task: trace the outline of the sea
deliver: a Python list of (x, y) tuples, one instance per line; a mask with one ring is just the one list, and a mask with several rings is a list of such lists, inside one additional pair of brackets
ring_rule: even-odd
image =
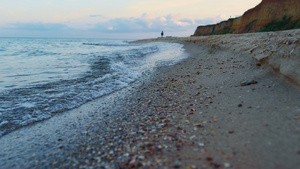
[(161, 42), (145, 43), (129, 43), (134, 40), (114, 39), (72, 39), (50, 38), (0, 38), (0, 137), (8, 133), (21, 128), (50, 118), (60, 113), (76, 108), (88, 102), (102, 97), (111, 94), (129, 86), (134, 82), (146, 77), (153, 73), (157, 67), (172, 66), (189, 56), (185, 52), (182, 44)]

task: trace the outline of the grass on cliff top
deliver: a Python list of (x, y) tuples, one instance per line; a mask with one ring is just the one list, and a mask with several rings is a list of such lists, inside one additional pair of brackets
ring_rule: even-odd
[(229, 27), (224, 27), (221, 31), (217, 32), (214, 31), (214, 30), (209, 34), (212, 35), (218, 35), (227, 34), (231, 34), (235, 31), (233, 30)]
[(261, 32), (278, 31), (280, 31), (292, 29), (296, 29), (300, 28), (300, 19), (298, 19), (294, 21), (292, 21), (292, 17), (287, 17), (285, 16), (281, 19), (283, 20), (277, 20), (279, 21), (274, 20), (267, 24), (263, 27), (262, 28), (260, 31)]

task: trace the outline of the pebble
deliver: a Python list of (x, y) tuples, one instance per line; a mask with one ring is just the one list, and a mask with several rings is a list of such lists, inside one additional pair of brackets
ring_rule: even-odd
[(175, 161), (174, 166), (174, 168), (180, 168), (181, 166), (181, 162), (179, 161)]
[[(97, 165), (104, 166), (108, 168), (120, 168), (115, 166), (115, 164), (121, 168), (162, 168), (166, 167), (181, 168), (184, 166), (178, 157), (184, 147), (191, 145), (188, 151), (193, 151), (198, 153), (190, 153), (199, 155), (199, 158), (206, 159), (208, 167), (202, 168), (219, 167), (219, 164), (215, 163), (212, 153), (209, 142), (202, 133), (206, 132), (206, 125), (208, 129), (212, 125), (218, 125), (218, 123), (222, 123), (222, 119), (213, 117), (204, 109), (214, 104), (214, 95), (209, 93), (210, 89), (199, 84), (198, 79), (193, 79), (188, 76), (183, 76), (184, 80), (173, 77), (171, 78), (167, 77), (160, 81), (150, 82), (149, 87), (145, 85), (137, 93), (138, 97), (127, 100), (129, 107), (125, 106), (124, 113), (125, 118), (110, 115), (104, 118), (107, 122), (105, 127), (107, 130), (100, 131), (99, 134), (103, 136), (103, 141), (101, 146), (91, 148), (94, 153), (86, 160), (87, 164), (83, 165), (82, 168), (92, 168)], [(92, 151), (85, 147), (77, 157), (71, 158), (73, 160), (83, 161), (85, 155)], [(184, 90), (187, 88), (193, 88), (198, 91), (191, 93)], [(246, 81), (245, 85), (255, 84), (258, 82), (253, 80), (251, 81)], [(231, 163), (224, 163), (225, 168), (231, 167)], [(188, 163), (188, 169), (197, 167)], [(164, 158), (171, 156), (173, 160)], [(232, 135), (235, 131), (228, 131)], [(176, 97), (181, 100), (176, 102)], [(242, 103), (237, 106), (242, 108)], [(182, 113), (182, 117), (177, 115)], [(199, 117), (199, 119), (194, 119), (194, 117)], [(197, 142), (201, 139), (202, 142)], [(210, 121), (216, 123), (209, 123)], [(79, 168), (78, 166), (73, 168)]]
[(254, 80), (247, 80), (243, 82), (239, 85), (244, 86), (246, 86), (254, 84), (257, 84), (258, 82)]
[(206, 144), (203, 143), (198, 143), (199, 146), (202, 147)]
[(190, 140), (192, 140), (196, 138), (196, 136), (194, 135), (190, 137)]
[(224, 163), (224, 167), (227, 168), (231, 167), (231, 164), (229, 163)]

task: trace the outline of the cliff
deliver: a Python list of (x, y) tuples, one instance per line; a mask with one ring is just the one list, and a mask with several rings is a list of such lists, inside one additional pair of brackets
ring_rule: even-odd
[(194, 36), (212, 35), (216, 34), (239, 33), (243, 33), (263, 31), (273, 31), (300, 28), (300, 0), (263, 0), (260, 4), (253, 8), (245, 12), (241, 17), (230, 19), (214, 25), (203, 26), (199, 26), (195, 31)]

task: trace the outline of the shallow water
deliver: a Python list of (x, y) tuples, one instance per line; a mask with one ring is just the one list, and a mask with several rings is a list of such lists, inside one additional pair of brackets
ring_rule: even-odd
[(181, 44), (167, 43), (158, 43), (136, 44), (128, 43), (128, 40), (83, 39), (46, 39), (24, 38), (0, 38), (0, 114), (0, 136), (24, 126), (49, 118), (58, 113), (75, 108), (87, 102), (111, 93), (121, 89), (140, 78), (152, 72), (155, 67), (174, 64), (187, 57)]

